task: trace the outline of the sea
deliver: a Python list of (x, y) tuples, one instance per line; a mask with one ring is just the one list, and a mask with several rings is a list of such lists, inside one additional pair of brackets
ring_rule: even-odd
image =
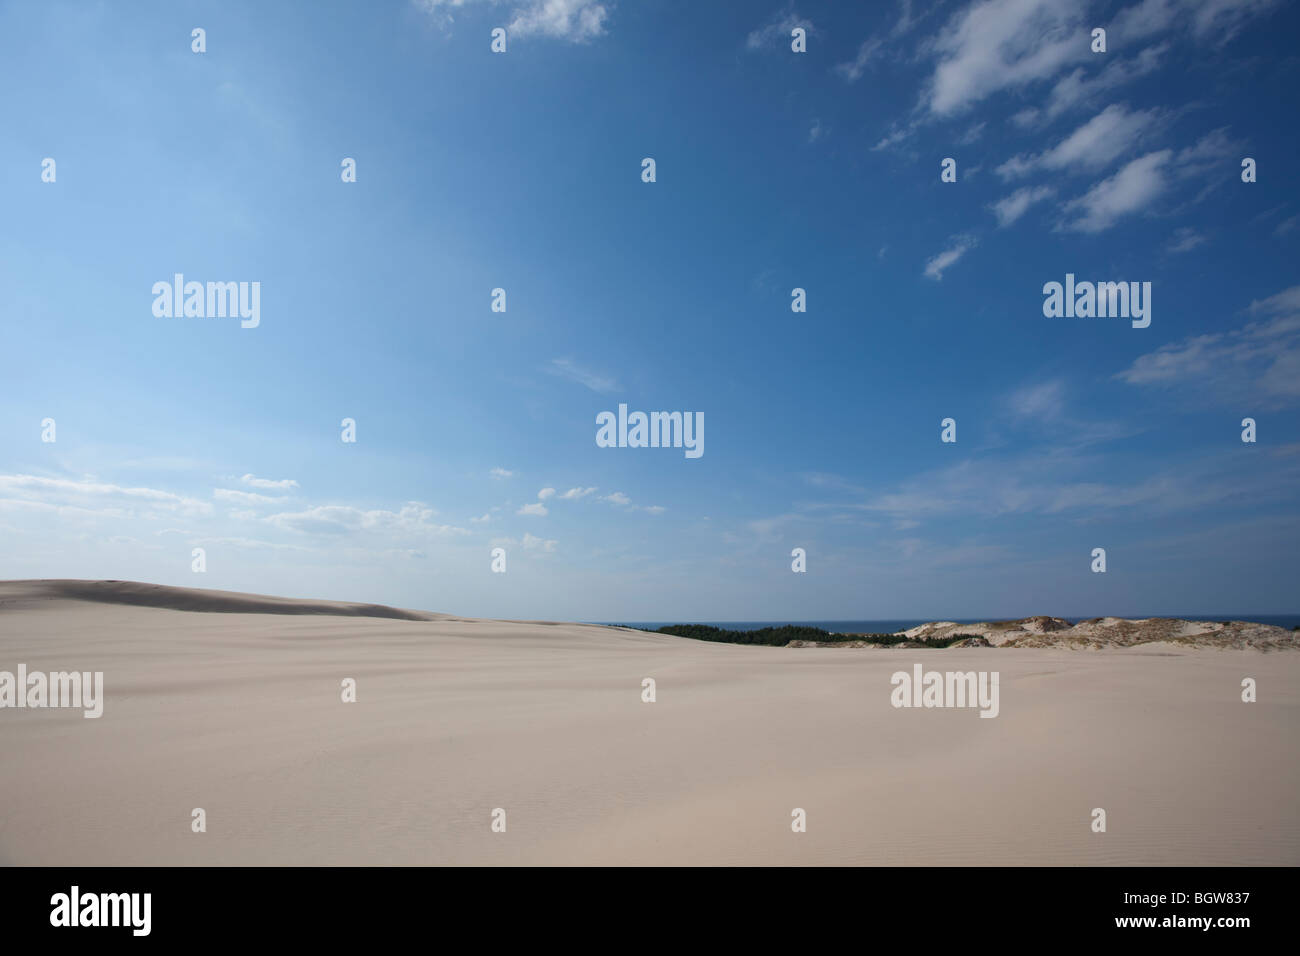
[[(1015, 620), (1020, 618), (1006, 617), (960, 618), (956, 619), (939, 617), (924, 619), (835, 620), (711, 621), (678, 620), (653, 622), (613, 621), (590, 622), (654, 630), (664, 626), (684, 624), (703, 624), (729, 630), (753, 630), (791, 625), (812, 627), (839, 633), (896, 633), (931, 621), (952, 620), (960, 624), (973, 624), (998, 620)], [(1290, 630), (1300, 626), (1300, 613), (1288, 615), (1255, 615), (1239, 614), (1175, 614), (1109, 615), (1137, 619), (1153, 617), (1178, 618), (1196, 621), (1242, 621), (1274, 625)], [(1065, 617), (1073, 624), (1091, 617)], [(1108, 615), (1092, 615), (1099, 618)]]

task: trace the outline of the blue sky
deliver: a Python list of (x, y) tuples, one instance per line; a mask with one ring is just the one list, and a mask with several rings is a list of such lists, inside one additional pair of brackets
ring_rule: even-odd
[[(1295, 611), (1300, 539), (1300, 195), (1296, 137), (1298, 8), (1264, 0), (991, 0), (921, 4), (640, 3), (585, 0), (407, 0), (377, 4), (13, 3), (1, 7), (0, 284), (5, 371), (0, 387), (0, 577), (111, 578), (395, 604), (474, 615), (595, 620), (796, 620)], [(618, 408), (703, 412), (706, 450), (597, 447), (595, 417)], [(154, 316), (152, 286), (180, 272), (189, 280), (260, 282), (260, 321)], [(1151, 282), (1151, 320), (1044, 317), (1042, 287), (1069, 274), (1091, 281)], [(507, 573), (490, 572), (491, 548), (506, 548)], [(808, 573), (791, 573), (793, 547), (807, 549)], [(507, 52), (490, 52), (492, 28), (507, 29)], [(1257, 419), (1258, 442), (1241, 442), (1242, 418)], [(1107, 549), (1107, 573), (1090, 572), (1094, 547)], [(939, 441), (943, 418), (957, 420), (957, 442)], [(957, 182), (940, 182), (943, 158), (956, 159)], [(357, 442), (341, 442), (341, 419), (357, 421)], [(1091, 52), (1093, 28), (1107, 29), (1106, 53)], [(1241, 182), (1242, 158), (1257, 161), (1257, 182)], [(190, 571), (194, 547), (206, 549), (206, 574)], [(790, 50), (794, 27), (807, 31), (807, 53)], [(357, 182), (341, 182), (343, 158), (356, 159)], [(806, 289), (807, 312), (791, 312), (793, 288)], [(490, 310), (492, 289), (506, 289), (506, 313)], [(191, 52), (194, 27), (206, 30), (206, 53)], [(656, 182), (642, 182), (642, 158), (655, 158)]]

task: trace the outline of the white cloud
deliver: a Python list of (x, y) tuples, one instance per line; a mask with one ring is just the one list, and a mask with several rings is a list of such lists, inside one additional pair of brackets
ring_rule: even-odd
[(211, 514), (213, 509), (210, 503), (160, 490), (141, 487), (126, 487), (90, 479), (78, 480), (21, 475), (0, 475), (0, 493), (13, 495), (26, 502), (43, 504), (53, 508), (74, 506), (81, 510), (96, 511), (117, 516), (135, 514), (138, 508), (146, 509), (145, 516), (154, 510), (173, 514), (204, 515)]
[[(1091, 233), (1103, 231), (1125, 216), (1142, 210), (1162, 194), (1172, 179), (1203, 176), (1233, 165), (1239, 146), (1230, 139), (1224, 127), (1206, 135), (1194, 144), (1177, 152), (1167, 149), (1149, 153), (1130, 162), (1114, 175), (1094, 185), (1085, 195), (1065, 203), (1062, 210), (1074, 217), (1058, 226), (1063, 229)], [(1221, 180), (1211, 175), (1210, 189)], [(1208, 188), (1195, 201), (1205, 196)]]
[(1040, 421), (1052, 421), (1060, 419), (1064, 410), (1064, 384), (1058, 380), (1022, 387), (1016, 390), (1008, 397), (1008, 404), (1015, 417)]
[(299, 488), (299, 484), (296, 480), (290, 479), (273, 480), (262, 478), (258, 478), (251, 474), (246, 474), (240, 479), (242, 483), (251, 487), (273, 490), (287, 490)]
[(1109, 30), (1109, 35), (1122, 42), (1133, 42), (1158, 33), (1190, 30), (1197, 39), (1220, 43), (1229, 41), (1248, 20), (1269, 10), (1275, 5), (1275, 0), (1143, 0), (1123, 10), (1115, 17)]
[(582, 385), (598, 393), (611, 393), (621, 390), (619, 383), (611, 377), (580, 367), (569, 358), (558, 358), (552, 360), (546, 370), (550, 373)]
[(1023, 187), (989, 206), (997, 217), (1001, 227), (1009, 226), (1016, 221), (1035, 203), (1048, 198), (1055, 193), (1051, 187), (1039, 186), (1037, 187)]
[(553, 539), (544, 539), (526, 532), (521, 540), (507, 537), (492, 538), (489, 542), (491, 547), (503, 547), (509, 549), (520, 548), (531, 551), (539, 551), (545, 553), (554, 553), (558, 542)]
[(490, 476), (496, 479), (501, 479), (513, 477), (516, 472), (499, 467), (493, 467), (490, 472)]
[[(889, 50), (885, 47), (886, 37), (874, 35), (864, 40), (860, 45), (853, 60), (835, 65), (834, 70), (851, 83), (860, 79), (869, 63), (876, 59), (882, 49)], [(900, 0), (900, 10), (898, 19), (888, 35), (888, 39), (895, 41), (907, 33), (934, 8), (914, 17), (912, 13), (912, 0)]]
[(219, 488), (213, 491), (214, 498), (225, 501), (247, 504), (275, 503), (282, 500), (276, 498), (255, 493)]
[(608, 11), (605, 5), (594, 0), (533, 0), (515, 9), (513, 18), (508, 27), (508, 34), (512, 37), (522, 37), (536, 34), (563, 39), (576, 43), (585, 43), (604, 34)]
[(1132, 385), (1179, 388), (1230, 403), (1258, 403), (1263, 407), (1276, 408), (1300, 401), (1300, 286), (1295, 286), (1266, 299), (1252, 302), (1249, 313), (1267, 317), (1234, 330), (1193, 336), (1163, 346), (1138, 358), (1116, 377)]
[(1300, 286), (1294, 286), (1263, 300), (1253, 300), (1247, 310), (1252, 314), (1259, 314), (1280, 316), (1289, 314), (1300, 313)]
[(1085, 9), (1077, 0), (982, 0), (953, 15), (931, 46), (939, 59), (923, 100), (932, 115), (947, 116), (963, 110), (995, 92), (1016, 88), (1051, 78), (1065, 66), (1090, 56)]
[(253, 539), (245, 537), (231, 537), (191, 536), (191, 544), (207, 546), (225, 546), (238, 549), (257, 550), (278, 550), (302, 552), (312, 552), (314, 549), (298, 545), (267, 541), (260, 539)]
[(1203, 137), (1192, 146), (1179, 151), (1176, 160), (1179, 174), (1186, 176), (1200, 175), (1227, 164), (1235, 165), (1239, 160), (1238, 151), (1240, 147), (1227, 134), (1227, 127), (1214, 130)]
[(1082, 66), (1059, 80), (1052, 89), (1045, 110), (1021, 111), (1029, 115), (1016, 114), (1021, 118), (1020, 125), (1033, 126), (1039, 119), (1050, 120), (1072, 108), (1089, 103), (1104, 93), (1155, 71), (1161, 64), (1161, 59), (1170, 47), (1167, 43), (1143, 49), (1135, 59), (1113, 59), (1093, 77), (1088, 78)]
[(321, 505), (295, 512), (280, 513), (266, 517), (264, 521), (281, 529), (307, 534), (327, 534), (334, 535), (367, 533), (397, 535), (462, 535), (470, 533), (465, 529), (437, 524), (430, 520), (437, 512), (421, 502), (408, 502), (398, 511), (379, 509), (365, 510), (345, 505)]
[(525, 533), (521, 543), (523, 548), (529, 550), (541, 550), (548, 553), (554, 552), (558, 542), (553, 539), (542, 539), (529, 533)]
[[(663, 514), (667, 509), (663, 506), (658, 505), (644, 506), (634, 506), (628, 496), (621, 492), (614, 492), (597, 499), (621, 507), (627, 508), (632, 511), (640, 511), (652, 514)], [(596, 489), (587, 489), (591, 492)]]
[(1071, 168), (1098, 169), (1108, 164), (1126, 150), (1130, 149), (1159, 118), (1158, 110), (1131, 112), (1122, 105), (1115, 104), (1108, 107), (1047, 151), (1036, 155), (1019, 155), (1008, 160), (996, 169), (998, 173), (1005, 180), (1021, 177), (1040, 170), (1062, 170)]
[(883, 46), (884, 42), (883, 38), (875, 37), (870, 37), (861, 44), (853, 60), (838, 64), (833, 69), (847, 81), (851, 83), (860, 79), (869, 63)]
[(954, 264), (968, 251), (976, 246), (977, 242), (972, 236), (956, 236), (953, 240), (955, 244), (950, 248), (938, 254), (927, 261), (924, 272), (925, 276), (936, 281), (941, 281), (944, 271)]
[(1041, 111), (1036, 108), (1028, 107), (1012, 115), (1008, 120), (1013, 124), (1024, 129), (1026, 129), (1036, 125), (1041, 115)]
[(537, 496), (539, 500), (545, 500), (556, 495), (556, 490), (551, 487), (546, 487), (541, 489), (540, 489)]
[(792, 11), (779, 14), (765, 25), (750, 32), (746, 41), (746, 47), (751, 51), (782, 44), (788, 45), (792, 40), (791, 33), (796, 27), (803, 27), (809, 37), (815, 34), (813, 23)]
[(539, 501), (522, 506), (516, 513), (518, 515), (547, 516), (549, 512), (545, 505)]
[(561, 495), (560, 497), (564, 499), (576, 499), (584, 497), (591, 494), (598, 489), (594, 487), (579, 488), (581, 487), (571, 488)]
[(908, 479), (895, 491), (874, 497), (862, 506), (863, 510), (881, 513), (895, 520), (913, 521), (958, 514), (964, 518), (1040, 514), (1048, 515), (1072, 513), (1091, 516), (1139, 507), (1145, 514), (1203, 509), (1222, 509), (1225, 499), (1249, 499), (1257, 491), (1262, 498), (1293, 479), (1260, 469), (1244, 478), (1240, 471), (1224, 472), (1225, 463), (1213, 460), (1196, 463), (1180, 462), (1146, 476), (1130, 475), (1123, 481), (1078, 477), (1090, 468), (1100, 468), (1104, 459), (1034, 454), (1012, 459), (984, 460), (971, 459)]
[(1096, 184), (1084, 195), (1065, 204), (1066, 213), (1074, 217), (1062, 227), (1069, 230), (1091, 233), (1103, 231), (1123, 217), (1142, 210), (1165, 189), (1170, 173), (1169, 168), (1172, 152), (1167, 149), (1147, 154), (1132, 161), (1111, 177)]
[(915, 130), (915, 123), (904, 127), (894, 125), (889, 132), (873, 146), (871, 147), (871, 151), (882, 151), (891, 147), (911, 136)]
[(1193, 228), (1184, 227), (1176, 230), (1167, 247), (1167, 251), (1171, 253), (1180, 253), (1188, 251), (1206, 242), (1207, 238)]
[[(576, 43), (584, 43), (605, 34), (605, 25), (609, 12), (605, 4), (596, 0), (520, 0), (511, 3), (507, 33), (512, 38), (540, 35), (561, 39)], [(508, 0), (415, 0), (416, 5), (428, 12), (442, 28), (450, 27), (459, 11), (472, 3), (479, 6), (501, 5)]]

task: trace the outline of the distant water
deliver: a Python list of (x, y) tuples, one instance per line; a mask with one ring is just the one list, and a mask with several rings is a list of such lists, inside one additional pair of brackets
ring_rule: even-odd
[[(597, 623), (620, 625), (652, 630), (675, 624), (703, 624), (730, 630), (755, 630), (767, 627), (777, 627), (789, 625), (813, 627), (832, 632), (847, 633), (894, 633), (912, 628), (932, 620), (952, 620), (945, 618), (924, 619), (814, 621), (760, 621), (732, 622), (680, 620), (657, 622), (606, 621)], [(1221, 615), (1191, 614), (1161, 614), (1157, 615), (1114, 615), (1134, 618), (1149, 617), (1181, 618), (1198, 621), (1244, 621), (1274, 625), (1289, 629), (1300, 626), (1300, 614), (1278, 615), (1225, 614)], [(958, 624), (971, 624), (1011, 618), (955, 619)], [(1065, 618), (1073, 624), (1091, 618), (1085, 617)]]

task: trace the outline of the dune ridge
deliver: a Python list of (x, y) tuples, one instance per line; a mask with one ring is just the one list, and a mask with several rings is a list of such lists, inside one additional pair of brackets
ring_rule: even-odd
[(34, 608), (44, 602), (70, 601), (113, 604), (207, 613), (284, 614), (289, 615), (326, 615), (385, 618), (415, 621), (429, 621), (455, 619), (450, 615), (396, 608), (385, 605), (288, 598), (239, 592), (181, 587), (117, 580), (34, 579), (28, 580), (0, 581), (0, 610)]

